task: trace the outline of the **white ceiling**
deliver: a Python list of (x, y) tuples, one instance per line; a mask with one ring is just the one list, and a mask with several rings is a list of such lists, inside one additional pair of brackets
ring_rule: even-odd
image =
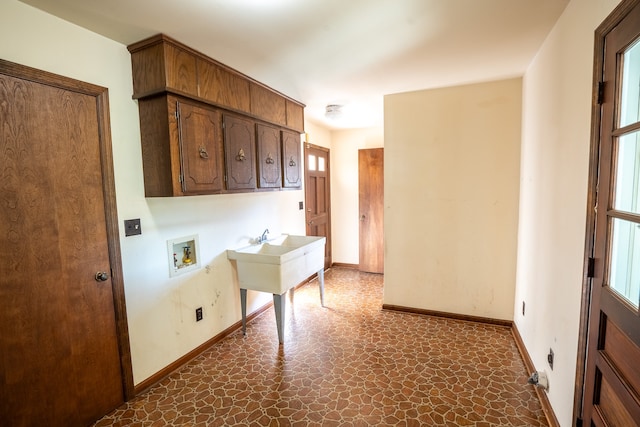
[[(158, 33), (163, 33), (307, 105), (305, 117), (334, 129), (382, 125), (383, 95), (388, 94), (521, 76), (567, 4), (569, 0), (20, 0), (28, 4), (127, 45)], [(327, 104), (344, 104), (345, 117), (338, 121), (329, 121), (323, 116)]]

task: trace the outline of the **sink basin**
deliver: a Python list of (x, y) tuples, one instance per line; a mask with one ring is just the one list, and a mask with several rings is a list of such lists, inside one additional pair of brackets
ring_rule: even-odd
[(283, 323), (285, 308), (285, 302), (283, 295), (293, 287), (301, 283), (315, 273), (318, 273), (321, 303), (324, 307), (324, 249), (326, 238), (317, 236), (281, 235), (265, 242), (233, 250), (227, 250), (227, 258), (236, 262), (241, 297), (243, 332), (246, 333), (246, 290), (266, 292), (273, 294), (279, 341), (283, 343)]
[(228, 259), (236, 261), (240, 288), (271, 293), (281, 295), (324, 267), (324, 253), (325, 237), (313, 236), (283, 235), (262, 243), (234, 250), (227, 250)]

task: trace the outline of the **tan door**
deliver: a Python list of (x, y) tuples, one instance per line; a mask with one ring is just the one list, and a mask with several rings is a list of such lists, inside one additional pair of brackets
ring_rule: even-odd
[(306, 210), (306, 234), (312, 236), (322, 236), (326, 237), (325, 255), (325, 268), (329, 268), (332, 262), (331, 257), (330, 194), (329, 155), (329, 149), (309, 144), (305, 144), (305, 188)]
[(626, 2), (626, 7), (635, 4), (623, 20), (619, 14), (613, 26), (605, 33), (602, 44), (604, 61), (598, 65), (604, 84), (602, 103), (599, 109), (601, 114), (599, 149), (599, 161), (595, 163), (599, 172), (593, 195), (598, 188), (595, 204), (595, 233), (593, 239), (593, 253), (594, 263), (589, 316), (583, 419), (583, 426), (640, 426), (640, 318), (639, 314), (640, 294), (640, 45), (640, 1)]
[(378, 273), (384, 273), (384, 226), (383, 221), (384, 215), (383, 158), (384, 152), (383, 148), (359, 150), (358, 155), (359, 185), (359, 213), (360, 217), (359, 238), (359, 271)]
[[(122, 339), (122, 358), (126, 367), (122, 368), (116, 324), (117, 318), (126, 339), (125, 315), (122, 294), (113, 292), (112, 285), (117, 282), (118, 293), (122, 291), (118, 247), (109, 247), (108, 237), (117, 237), (117, 220), (113, 221), (114, 203), (106, 90), (0, 60), (0, 313), (0, 423), (9, 426), (84, 426), (120, 405), (132, 389), (128, 348)], [(114, 302), (119, 305), (117, 317)], [(128, 372), (124, 381), (122, 369)]]

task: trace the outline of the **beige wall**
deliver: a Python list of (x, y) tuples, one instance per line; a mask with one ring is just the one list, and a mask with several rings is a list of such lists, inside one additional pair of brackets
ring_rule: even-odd
[(336, 130), (331, 132), (332, 139), (331, 154), (332, 217), (333, 251), (333, 261), (339, 263), (358, 265), (359, 261), (359, 202), (358, 151), (362, 149), (379, 148), (384, 146), (384, 139), (383, 128), (374, 128), (347, 130)]
[[(549, 398), (562, 426), (571, 426), (582, 268), (589, 139), (593, 31), (619, 1), (615, 0), (572, 0), (527, 72), (523, 83), (521, 176), (517, 270), (515, 274), (515, 232), (518, 208), (520, 95), (519, 80), (393, 95), (385, 99), (386, 256), (385, 303), (514, 320), (538, 369), (546, 369), (550, 375)], [(121, 238), (135, 383), (142, 381), (241, 318), (236, 283), (223, 250), (241, 245), (268, 226), (273, 232), (304, 232), (304, 213), (296, 208), (303, 191), (164, 199), (144, 198), (137, 107), (131, 96), (132, 87), (129, 55), (124, 46), (12, 0), (0, 1), (0, 58), (107, 87), (109, 94), (119, 219), (142, 218), (143, 236)], [(358, 148), (371, 143), (370, 131), (334, 132), (307, 122), (310, 143), (332, 148), (333, 181), (334, 229), (334, 262), (357, 263), (356, 239), (350, 218), (356, 213), (353, 172), (357, 167), (350, 162)], [(203, 260), (212, 268), (169, 279), (165, 240), (195, 233), (199, 234)], [(250, 294), (250, 311), (271, 300), (268, 295)], [(556, 353), (555, 371), (549, 371), (544, 358), (550, 346)], [(193, 310), (203, 305), (205, 318), (196, 325)], [(528, 303), (525, 317), (520, 314), (521, 301)]]
[[(619, 1), (615, 0), (573, 0), (567, 7), (524, 76), (520, 206), (518, 245), (517, 282), (514, 305), (514, 320), (537, 369), (548, 372), (550, 385), (548, 397), (562, 426), (571, 426), (574, 394), (582, 282), (590, 133), (594, 31)], [(547, 365), (546, 356), (550, 348), (555, 351), (554, 371)], [(524, 300), (526, 304), (525, 316), (520, 311)]]
[(384, 303), (388, 304), (476, 316), (510, 320), (513, 316), (518, 205), (521, 105), (521, 78), (479, 84), (390, 95), (385, 97), (385, 273)]
[[(214, 336), (240, 319), (239, 292), (234, 273), (225, 253), (226, 249), (245, 245), (267, 227), (272, 234), (287, 233), (304, 234), (304, 211), (298, 209), (298, 202), (305, 200), (301, 190), (244, 194), (148, 199), (144, 197), (141, 151), (137, 104), (131, 99), (132, 89), (130, 57), (126, 47), (14, 0), (3, 0), (0, 4), (0, 58), (103, 86), (108, 88), (109, 96), (114, 164), (124, 279), (135, 383), (139, 383)], [(166, 242), (171, 239), (187, 236), (196, 233), (200, 240), (201, 259), (208, 267), (170, 279)], [(141, 218), (142, 236), (124, 237), (122, 220)], [(248, 310), (252, 311), (272, 300), (269, 294), (249, 292)], [(195, 307), (203, 307), (204, 320), (195, 324)]]

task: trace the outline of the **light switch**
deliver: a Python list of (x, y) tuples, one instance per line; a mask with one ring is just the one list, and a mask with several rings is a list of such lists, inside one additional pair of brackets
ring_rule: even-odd
[(140, 219), (133, 219), (129, 220), (125, 220), (124, 222), (125, 228), (125, 236), (140, 235), (142, 232)]

